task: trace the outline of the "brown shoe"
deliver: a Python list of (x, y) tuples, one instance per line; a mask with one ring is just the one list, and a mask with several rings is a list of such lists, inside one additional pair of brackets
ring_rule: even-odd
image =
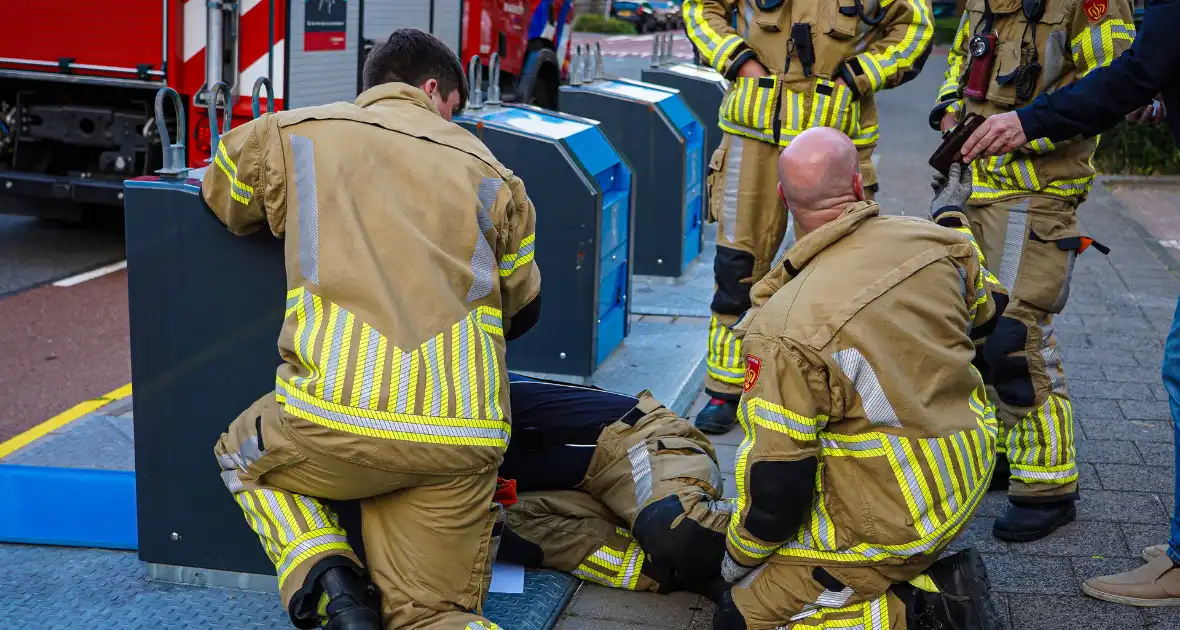
[(1145, 562), (1149, 562), (1165, 554), (1169, 546), (1168, 544), (1162, 544), (1146, 547), (1142, 552), (1142, 557)]
[(1165, 554), (1134, 570), (1118, 574), (1092, 578), (1083, 583), (1082, 589), (1086, 594), (1099, 599), (1116, 603), (1147, 607), (1180, 606), (1180, 568)]

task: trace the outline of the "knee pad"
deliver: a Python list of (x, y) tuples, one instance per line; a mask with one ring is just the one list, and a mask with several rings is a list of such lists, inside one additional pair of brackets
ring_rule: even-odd
[(718, 598), (713, 618), (713, 630), (747, 630), (747, 626), (745, 620), (732, 597), (732, 589), (726, 591)]
[(795, 461), (759, 461), (751, 465), (748, 486), (751, 499), (745, 522), (746, 530), (763, 541), (783, 541), (792, 538), (811, 511), (815, 479), (818, 463), (815, 456)]
[(1002, 316), (997, 323), (994, 331), (984, 344), (983, 355), (993, 385), (1001, 401), (1009, 405), (1027, 407), (1035, 404), (1035, 392), (1025, 351), (1027, 343), (1028, 327), (1018, 320)]
[(756, 258), (751, 253), (718, 245), (714, 265), (715, 279), (717, 286), (711, 306), (714, 312), (725, 315), (739, 316), (751, 307), (750, 293), (751, 283), (744, 281), (752, 276)]
[(706, 582), (719, 575), (721, 562), (725, 552), (725, 533), (711, 530), (688, 518), (682, 518), (684, 511), (678, 496), (672, 495), (648, 505), (637, 516), (631, 533), (647, 555), (647, 562), (652, 564), (653, 575), (658, 574), (670, 581), (669, 588), (693, 588), (695, 584)]

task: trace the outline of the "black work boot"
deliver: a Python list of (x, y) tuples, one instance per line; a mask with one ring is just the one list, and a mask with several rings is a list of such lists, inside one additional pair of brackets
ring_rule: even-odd
[(938, 592), (931, 592), (907, 585), (896, 588), (899, 593), (906, 593), (907, 627), (913, 630), (1000, 630), (1003, 626), (990, 594), (990, 585), (985, 565), (981, 556), (974, 548), (969, 548), (936, 561), (925, 573), (938, 588)]
[(1027, 542), (1037, 540), (1047, 536), (1062, 526), (1074, 521), (1076, 517), (1075, 499), (1071, 498), (1066, 500), (1049, 503), (1040, 503), (1032, 504), (1011, 502), (1004, 514), (996, 520), (993, 529), (993, 535), (1002, 540), (1013, 542)]
[(381, 630), (379, 594), (375, 586), (351, 568), (342, 566), (337, 566), (327, 570), (319, 577), (318, 582), (328, 600), (326, 608), (327, 621), (324, 627), (328, 630)]
[(747, 630), (747, 625), (744, 618), (732, 597), (732, 589), (726, 589), (716, 601), (715, 611), (713, 617), (713, 630)]
[(694, 426), (704, 433), (717, 435), (727, 433), (736, 422), (737, 402), (717, 397), (713, 397), (696, 417)]
[(997, 455), (996, 465), (988, 489), (990, 491), (1003, 490), (1007, 490), (1009, 486), (1009, 479), (1011, 474), (1009, 463), (1005, 454), (1001, 453)]

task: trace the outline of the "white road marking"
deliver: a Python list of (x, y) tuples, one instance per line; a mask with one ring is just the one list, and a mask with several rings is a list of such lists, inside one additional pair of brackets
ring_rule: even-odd
[(65, 288), (74, 286), (109, 274), (127, 268), (127, 260), (122, 261), (102, 267), (68, 278), (53, 283), (53, 286)]
[(1176, 249), (1180, 249), (1180, 240), (1159, 240), (1159, 244), (1167, 248)]

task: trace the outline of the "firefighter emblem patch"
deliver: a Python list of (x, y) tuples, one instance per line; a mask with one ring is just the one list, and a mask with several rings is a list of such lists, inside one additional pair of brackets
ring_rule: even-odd
[(747, 393), (753, 388), (758, 378), (761, 365), (761, 359), (753, 355), (746, 354), (746, 363), (744, 387), (744, 392)]
[(1107, 13), (1109, 0), (1084, 0), (1082, 8), (1088, 20), (1092, 23), (1098, 23)]

